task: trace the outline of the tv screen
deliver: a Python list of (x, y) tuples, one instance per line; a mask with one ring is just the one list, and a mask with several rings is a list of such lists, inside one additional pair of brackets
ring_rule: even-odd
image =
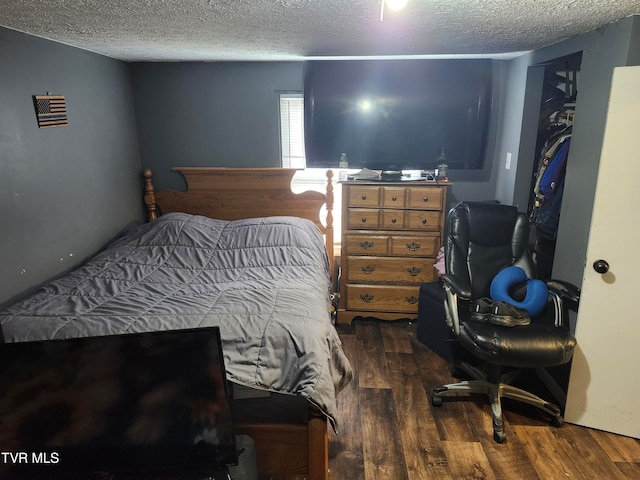
[(491, 60), (360, 60), (328, 61), (317, 60), (305, 62), (304, 85), (305, 142), (307, 167), (336, 168), (342, 153), (347, 153), (349, 168), (367, 168), (381, 170), (419, 169), (431, 170), (437, 167), (436, 160), (444, 149), (449, 169), (480, 169), (483, 165), (492, 91)]
[(59, 340), (0, 344), (0, 453), (0, 478), (25, 479), (102, 479), (114, 474), (118, 478), (140, 475), (161, 478), (176, 476), (183, 478), (213, 476), (227, 465), (238, 463), (228, 403), (222, 351), (217, 326), (208, 328)]

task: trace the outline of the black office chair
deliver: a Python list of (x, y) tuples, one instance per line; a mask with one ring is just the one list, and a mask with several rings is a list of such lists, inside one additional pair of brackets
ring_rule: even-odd
[[(520, 266), (529, 278), (535, 278), (534, 264), (528, 251), (529, 227), (528, 219), (514, 207), (492, 203), (463, 202), (452, 208), (448, 215), (445, 242), (445, 260), (446, 272), (441, 278), (444, 291), (447, 322), (463, 348), (479, 360), (476, 366), (464, 363), (457, 365), (473, 379), (436, 387), (433, 391), (432, 402), (433, 406), (442, 406), (442, 397), (451, 392), (481, 393), (487, 395), (491, 404), (493, 419), (494, 440), (500, 444), (506, 440), (502, 416), (501, 397), (514, 399), (537, 407), (551, 416), (553, 426), (561, 426), (564, 422), (560, 408), (534, 394), (508, 384), (523, 369), (538, 369), (565, 364), (571, 359), (576, 342), (567, 325), (569, 307), (577, 311), (579, 299), (579, 289), (567, 283), (553, 280), (547, 283), (549, 295), (544, 311), (531, 319), (530, 324), (525, 326), (506, 326), (472, 320), (471, 309), (478, 299), (490, 297), (491, 283), (499, 272), (508, 267)], [(521, 291), (510, 290), (510, 294), (517, 302), (526, 292), (526, 283), (516, 285)]]

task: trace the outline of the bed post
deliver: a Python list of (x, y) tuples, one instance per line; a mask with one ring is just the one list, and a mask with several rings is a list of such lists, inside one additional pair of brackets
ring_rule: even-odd
[(308, 431), (308, 472), (310, 480), (328, 480), (328, 443), (327, 420), (326, 416), (322, 413), (318, 407), (311, 405), (309, 408)]
[(144, 201), (146, 205), (148, 213), (148, 221), (151, 222), (155, 221), (157, 218), (157, 208), (155, 196), (155, 191), (154, 186), (152, 180), (152, 170), (148, 168), (143, 171), (144, 181)]
[[(326, 222), (325, 243), (328, 254), (331, 278), (333, 283), (334, 275), (334, 240), (333, 217), (334, 196), (333, 191), (333, 184), (332, 180), (333, 176), (333, 171), (329, 169), (326, 173), (327, 180), (326, 193), (326, 205), (327, 213)], [(337, 285), (333, 285), (334, 291), (337, 287)]]

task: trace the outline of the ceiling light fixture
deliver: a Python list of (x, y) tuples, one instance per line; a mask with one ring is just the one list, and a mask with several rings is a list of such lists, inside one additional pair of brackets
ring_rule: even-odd
[(381, 3), (380, 21), (383, 21), (384, 15), (385, 6), (392, 10), (396, 11), (400, 10), (404, 8), (408, 2), (408, 0), (382, 0)]

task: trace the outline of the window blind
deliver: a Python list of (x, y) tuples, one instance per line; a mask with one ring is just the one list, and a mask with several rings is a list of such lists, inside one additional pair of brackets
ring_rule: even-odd
[(291, 168), (305, 168), (306, 164), (305, 159), (304, 132), (304, 102), (302, 93), (282, 93), (280, 96), (280, 119), (281, 141), (281, 161), (282, 167)]

